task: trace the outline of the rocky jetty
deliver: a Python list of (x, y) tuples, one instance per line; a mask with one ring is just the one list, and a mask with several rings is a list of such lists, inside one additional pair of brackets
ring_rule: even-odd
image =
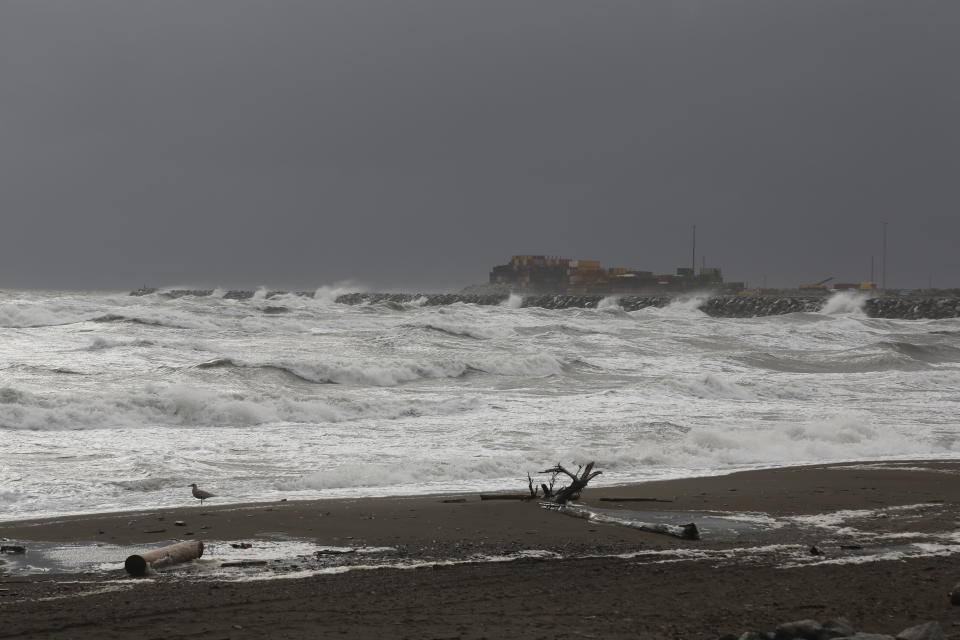
[[(146, 287), (130, 292), (129, 296), (137, 296), (156, 295), (168, 298), (195, 297), (205, 297), (214, 295), (217, 290), (205, 289), (159, 289)], [(249, 290), (229, 290), (217, 296), (226, 299), (244, 300), (253, 298), (260, 292)], [(295, 295), (307, 297), (313, 297), (315, 292), (293, 292), (276, 290), (262, 293), (266, 299), (282, 295)]]
[(498, 305), (507, 300), (508, 296), (500, 294), (462, 294), (394, 293), (390, 294), (378, 293), (352, 293), (338, 296), (335, 300), (336, 303), (353, 305), (362, 304), (383, 304), (387, 303), (402, 304), (417, 304), (423, 306), (442, 306), (458, 303), (484, 305)]
[[(829, 298), (824, 296), (747, 296), (724, 295), (704, 298), (697, 308), (712, 317), (742, 318), (821, 311)], [(867, 299), (863, 304), (864, 313), (869, 317), (899, 319), (931, 319), (960, 317), (960, 297), (879, 297)], [(439, 294), (433, 293), (351, 293), (338, 296), (335, 302), (348, 305), (371, 304), (417, 304), (423, 306), (438, 306), (454, 304), (501, 305), (507, 302), (511, 295), (500, 290), (492, 291), (477, 289), (476, 293)], [(676, 301), (678, 297), (661, 295), (641, 296), (614, 296), (592, 295), (539, 294), (522, 296), (516, 306), (552, 309), (581, 308), (595, 308), (607, 304), (631, 311), (652, 307), (664, 307)], [(314, 292), (305, 292), (232, 290), (221, 294), (224, 299), (248, 300), (259, 294), (266, 298), (284, 295), (314, 296)], [(163, 290), (144, 288), (131, 292), (131, 295), (157, 295), (171, 298), (214, 295), (214, 290)]]
[(865, 306), (865, 312), (869, 317), (900, 319), (932, 319), (960, 317), (960, 297), (930, 297), (924, 298), (902, 297), (883, 297), (866, 300)]
[(738, 318), (777, 315), (799, 312), (815, 312), (821, 310), (826, 299), (821, 296), (719, 296), (707, 299), (699, 308), (706, 314), (716, 317)]

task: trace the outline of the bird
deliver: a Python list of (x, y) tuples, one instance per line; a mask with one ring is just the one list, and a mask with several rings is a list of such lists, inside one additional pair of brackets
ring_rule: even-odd
[(199, 499), (202, 505), (204, 500), (208, 498), (215, 497), (215, 494), (202, 490), (198, 488), (196, 483), (192, 483), (194, 484), (189, 485), (192, 489), (192, 494), (195, 498)]

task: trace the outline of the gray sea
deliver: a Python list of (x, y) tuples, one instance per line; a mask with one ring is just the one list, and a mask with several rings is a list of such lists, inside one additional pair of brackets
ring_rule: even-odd
[(958, 457), (960, 374), (960, 320), (889, 320), (864, 317), (861, 298), (846, 294), (831, 299), (822, 312), (749, 319), (716, 319), (699, 312), (696, 297), (664, 307), (625, 312), (610, 298), (595, 309), (519, 309), (516, 297), (499, 306), (396, 304), (349, 306), (335, 303), (336, 289), (320, 288), (314, 297), (258, 295), (245, 301), (208, 297), (129, 296), (125, 293), (0, 291), (0, 520), (181, 505), (192, 501), (187, 485), (194, 482), (218, 495), (218, 502), (526, 489), (526, 475), (556, 464), (597, 463), (600, 485), (713, 474), (736, 470), (835, 461)]

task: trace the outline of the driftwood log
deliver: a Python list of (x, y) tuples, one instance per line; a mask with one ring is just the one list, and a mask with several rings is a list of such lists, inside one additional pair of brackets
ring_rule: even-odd
[(552, 503), (542, 503), (545, 507), (557, 510), (567, 515), (586, 519), (592, 522), (625, 526), (649, 532), (668, 535), (686, 540), (699, 540), (700, 536), (697, 526), (693, 523), (682, 525), (676, 525), (660, 523), (649, 523), (632, 520), (613, 518), (579, 506), (566, 504), (558, 506)]
[(151, 569), (156, 569), (189, 561), (202, 556), (204, 549), (203, 541), (198, 540), (191, 540), (156, 549), (140, 554), (135, 554), (128, 557), (125, 562), (125, 569), (131, 576), (143, 576)]

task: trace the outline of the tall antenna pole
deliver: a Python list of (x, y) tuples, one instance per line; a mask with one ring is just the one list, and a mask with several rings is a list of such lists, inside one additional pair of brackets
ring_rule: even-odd
[(692, 275), (696, 275), (696, 226), (695, 223), (692, 227), (692, 246), (691, 265)]
[(885, 291), (887, 287), (886, 277), (887, 265), (887, 229), (888, 223), (883, 221), (882, 254), (881, 287)]

